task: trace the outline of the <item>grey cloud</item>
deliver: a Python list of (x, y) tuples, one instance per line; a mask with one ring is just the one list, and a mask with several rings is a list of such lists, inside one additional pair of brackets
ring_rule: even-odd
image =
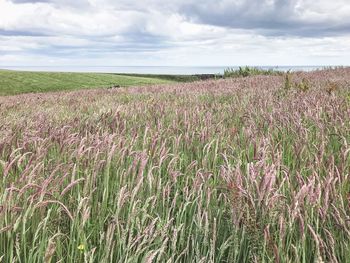
[[(159, 51), (173, 46), (163, 37), (155, 35), (135, 29), (123, 35), (121, 39), (116, 40), (111, 36), (104, 36), (97, 38), (90, 36), (85, 37), (83, 36), (68, 37), (68, 38), (56, 36), (36, 36), (34, 40), (32, 34), (27, 34), (24, 32), (11, 32), (11, 34), (5, 35), (0, 29), (0, 42), (13, 39), (14, 36), (19, 36), (16, 41), (24, 42), (27, 40), (31, 42), (35, 41), (36, 45), (25, 45), (20, 47), (25, 49), (21, 51), (7, 51), (7, 54), (14, 53), (25, 53), (27, 52), (34, 55), (42, 55), (65, 58), (78, 57), (87, 57), (101, 55), (108, 56), (108, 54), (121, 54), (123, 53), (134, 54)], [(81, 43), (73, 45), (69, 43), (72, 41), (80, 41)], [(15, 41), (11, 43), (16, 43)]]
[[(22, 37), (31, 41), (39, 44), (38, 47), (22, 47), (32, 54), (40, 54), (56, 56), (64, 56), (75, 55), (80, 56), (86, 54), (133, 52), (137, 53), (144, 52), (157, 51), (171, 47), (167, 38), (159, 34), (150, 32), (146, 29), (147, 17), (146, 13), (140, 14), (140, 18), (135, 19), (135, 23), (131, 23), (121, 30), (116, 30), (112, 23), (117, 23), (119, 19), (109, 22), (107, 30), (103, 31), (93, 30), (85, 31), (90, 27), (83, 25), (82, 21), (74, 20), (70, 25), (72, 14), (80, 14), (72, 18), (88, 18), (90, 14), (94, 14), (92, 11), (85, 14), (78, 13), (74, 10), (69, 10), (70, 14), (60, 20), (58, 15), (54, 20), (50, 20), (50, 15), (53, 10), (57, 10), (55, 5), (53, 8), (47, 7), (49, 11), (39, 18), (43, 21), (49, 21), (48, 23), (25, 23), (21, 22), (9, 29), (0, 25), (0, 37), (3, 36), (9, 39), (12, 37)], [(25, 2), (28, 3), (50, 2), (51, 3), (60, 2), (60, 12), (71, 7), (63, 4), (69, 0), (60, 1), (56, 0), (50, 1), (38, 0), (11, 0), (19, 6)], [(112, 17), (118, 17), (118, 13), (113, 16), (113, 10), (108, 10), (107, 15)], [(77, 4), (88, 1), (79, 0), (74, 2)], [(103, 24), (109, 21), (102, 20)], [(98, 25), (98, 20), (94, 23)], [(72, 45), (69, 43), (77, 43)], [(61, 13), (65, 15), (68, 13)]]
[[(101, 0), (99, 7), (103, 6), (113, 12), (122, 12), (128, 10), (137, 11), (146, 15), (151, 15), (150, 10), (159, 12), (172, 14), (177, 13), (184, 16), (188, 20), (200, 24), (204, 24), (227, 28), (249, 30), (265, 36), (283, 36), (316, 37), (342, 35), (350, 33), (350, 16), (344, 17), (338, 17), (336, 12), (328, 14), (326, 9), (323, 17), (319, 10), (313, 10), (322, 5), (322, 1), (314, 2), (311, 0), (213, 0), (203, 0), (198, 3), (198, 0), (180, 0), (176, 1), (170, 0), (145, 0), (141, 5), (132, 1), (121, 0), (117, 1), (107, 0)], [(10, 0), (14, 3), (49, 3), (60, 9), (76, 9), (81, 11), (90, 9), (90, 12), (94, 12), (94, 7), (86, 0)], [(308, 18), (307, 12), (317, 14), (316, 18)], [(343, 1), (344, 4), (350, 9), (350, 3)]]
[(43, 4), (48, 4), (53, 5), (58, 8), (62, 8), (62, 9), (66, 8), (81, 9), (81, 10), (85, 9), (90, 8), (90, 4), (89, 1), (83, 0), (10, 0), (12, 3), (17, 4)]
[[(349, 54), (350, 17), (345, 15), (350, 9), (349, 0), (336, 0), (333, 7), (325, 0), (320, 0), (316, 3), (310, 0), (200, 0), (146, 0), (139, 2), (127, 0), (101, 0), (97, 1), (75, 0), (4, 0), (2, 5), (8, 4), (8, 10), (14, 14), (9, 16), (0, 16), (0, 54), (22, 57), (52, 57), (56, 59), (79, 60), (94, 57), (108, 61), (114, 57), (116, 61), (121, 57), (136, 57), (139, 61), (159, 56), (159, 64), (166, 63), (166, 59), (181, 60), (187, 63), (202, 63), (202, 56), (222, 64), (229, 60), (238, 61), (237, 57), (246, 63), (247, 58), (253, 62), (260, 53), (260, 59), (276, 54), (277, 59), (282, 53), (289, 60), (291, 50), (299, 52), (301, 57), (314, 52), (321, 55), (328, 54), (332, 47), (336, 50), (332, 54)], [(346, 41), (334, 48), (335, 39), (342, 39)], [(340, 3), (345, 3), (347, 9), (337, 9)], [(328, 39), (323, 36), (335, 36)], [(216, 51), (218, 55), (209, 55)], [(164, 58), (159, 54), (168, 54)], [(310, 47), (303, 45), (310, 42)], [(7, 60), (12, 63), (11, 56)], [(333, 9), (328, 10), (329, 4)]]
[(51, 35), (46, 33), (40, 32), (31, 31), (25, 30), (5, 30), (0, 28), (0, 36), (11, 36), (15, 37), (22, 36), (39, 37), (45, 36), (49, 36)]
[(53, 2), (55, 1), (49, 0), (12, 0), (10, 1), (17, 4), (32, 3), (48, 3)]
[(270, 35), (281, 36), (285, 35), (298, 36), (321, 36), (345, 34), (350, 33), (350, 19), (338, 21), (338, 17), (334, 14), (326, 18), (308, 19), (302, 16), (303, 12), (310, 10), (303, 10), (300, 6), (300, 1), (294, 0), (276, 0), (272, 1), (260, 0), (249, 0), (237, 2), (233, 1), (227, 1), (223, 0), (214, 2), (209, 0), (205, 0), (198, 4), (194, 1), (186, 4), (180, 7), (179, 12), (189, 19), (199, 23), (203, 23), (228, 28), (252, 30), (264, 35)]

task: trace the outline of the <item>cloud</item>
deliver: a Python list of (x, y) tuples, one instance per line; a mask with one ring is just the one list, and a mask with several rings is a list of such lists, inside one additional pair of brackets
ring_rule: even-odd
[(181, 12), (198, 23), (202, 23), (230, 28), (235, 28), (251, 30), (263, 35), (268, 35), (283, 36), (287, 35), (305, 37), (311, 37), (350, 34), (350, 2), (347, 0), (340, 0), (336, 1), (322, 0), (316, 1), (306, 0), (302, 1), (298, 0), (262, 0), (232, 1), (222, 0), (216, 1), (204, 0), (199, 4), (195, 1), (191, 1), (185, 4), (180, 8)]
[(5, 17), (0, 20), (8, 20), (8, 26), (15, 26), (9, 22), (21, 24), (23, 27), (27, 21), (33, 23), (32, 29), (42, 30), (55, 27), (58, 32), (74, 33), (74, 29), (81, 30), (81, 33), (95, 32), (114, 33), (112, 28), (118, 28), (122, 25), (127, 29), (131, 26), (141, 26), (156, 17), (161, 19), (160, 26), (176, 15), (181, 17), (189, 23), (196, 24), (203, 24), (234, 29), (251, 30), (261, 35), (274, 36), (288, 36), (311, 37), (350, 34), (350, 2), (346, 0), (331, 1), (327, 0), (230, 0), (202, 0), (200, 3), (196, 0), (144, 0), (141, 4), (133, 1), (121, 0), (117, 1), (107, 0), (17, 0), (3, 0), (2, 9)]
[(52, 63), (111, 64), (123, 64), (194, 65), (225, 64), (229, 65), (246, 64), (281, 64), (300, 63), (313, 64), (317, 63), (326, 64), (332, 63), (343, 64), (350, 60), (350, 17), (350, 2), (346, 0), (329, 1), (293, 0), (202, 0), (199, 4), (198, 0), (145, 0), (141, 2), (122, 0), (0, 0), (0, 66), (13, 63), (22, 64)]

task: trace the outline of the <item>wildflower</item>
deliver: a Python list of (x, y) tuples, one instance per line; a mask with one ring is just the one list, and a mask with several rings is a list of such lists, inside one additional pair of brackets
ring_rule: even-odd
[(85, 245), (83, 244), (81, 244), (76, 248), (82, 252), (85, 250)]

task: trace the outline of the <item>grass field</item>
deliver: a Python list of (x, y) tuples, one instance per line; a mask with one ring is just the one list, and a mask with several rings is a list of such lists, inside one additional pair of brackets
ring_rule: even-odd
[(316, 72), (203, 81), (193, 83), (110, 89), (86, 90), (0, 97), (0, 217), (0, 262), (211, 262), (350, 262), (350, 69), (343, 68)]
[(55, 91), (70, 90), (117, 86), (135, 86), (140, 85), (161, 84), (170, 83), (174, 81), (164, 78), (160, 78), (149, 76), (145, 77), (141, 76), (133, 76), (112, 74), (92, 73), (75, 73), (41, 72), (9, 71), (11, 70), (0, 70), (0, 96), (7, 95), (13, 95), (22, 93)]

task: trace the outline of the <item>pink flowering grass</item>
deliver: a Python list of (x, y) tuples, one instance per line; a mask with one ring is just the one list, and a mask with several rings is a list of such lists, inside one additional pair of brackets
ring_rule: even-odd
[(289, 78), (290, 84), (285, 85), (286, 76), (265, 76), (205, 81), (183, 84), (21, 95), (0, 98), (0, 170), (2, 181), (0, 188), (0, 259), (4, 262), (246, 262), (350, 262), (350, 68), (340, 68), (306, 73), (292, 73)]

